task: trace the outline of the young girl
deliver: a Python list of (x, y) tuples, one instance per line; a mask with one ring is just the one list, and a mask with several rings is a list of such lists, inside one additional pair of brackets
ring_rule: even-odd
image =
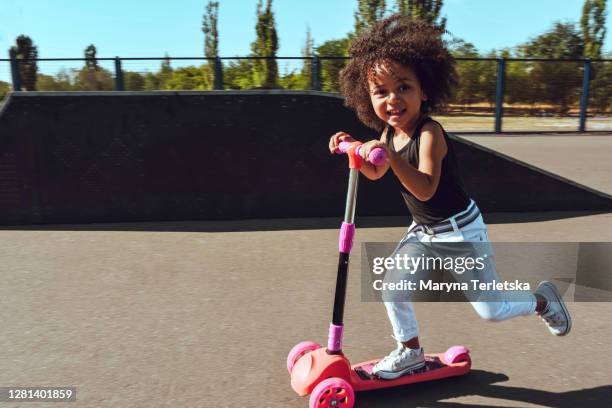
[[(380, 139), (364, 143), (361, 153), (365, 161), (373, 148), (383, 148), (387, 152), (388, 162), (378, 168), (364, 161), (361, 172), (371, 180), (379, 180), (390, 168), (399, 181), (401, 193), (414, 220), (392, 257), (405, 251), (408, 243), (429, 242), (488, 241), (485, 224), (478, 208), (465, 191), (457, 170), (458, 165), (447, 135), (441, 125), (430, 118), (427, 114), (445, 102), (457, 80), (453, 58), (443, 44), (442, 31), (418, 20), (412, 20), (395, 15), (377, 24), (353, 40), (350, 50), (351, 60), (341, 74), (341, 86), (346, 105), (355, 110), (360, 120), (368, 126), (382, 132)], [(519, 316), (537, 313), (545, 322), (552, 333), (558, 336), (566, 335), (571, 330), (571, 318), (560, 294), (551, 282), (542, 282), (534, 294), (520, 291), (497, 291), (485, 301), (470, 302), (480, 316), (490, 321), (500, 321)], [(398, 347), (374, 366), (373, 373), (381, 378), (393, 379), (425, 366), (424, 353), (419, 343), (417, 323), (412, 303), (407, 301), (384, 301)], [(333, 153), (341, 141), (354, 141), (350, 135), (340, 131), (331, 137), (329, 147)], [(498, 281), (494, 263), (490, 259), (480, 281)]]

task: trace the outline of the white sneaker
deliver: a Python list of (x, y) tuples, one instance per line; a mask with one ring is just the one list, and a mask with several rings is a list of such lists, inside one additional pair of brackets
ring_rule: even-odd
[(398, 347), (387, 356), (378, 362), (372, 369), (372, 374), (383, 379), (395, 379), (403, 375), (408, 374), (425, 366), (425, 356), (422, 348), (416, 349), (405, 348), (402, 343), (398, 343)]
[(540, 314), (540, 318), (546, 323), (550, 332), (557, 336), (563, 336), (568, 334), (571, 329), (571, 317), (559, 292), (555, 285), (550, 282), (544, 281), (539, 284), (536, 293), (544, 297), (547, 301), (546, 309)]

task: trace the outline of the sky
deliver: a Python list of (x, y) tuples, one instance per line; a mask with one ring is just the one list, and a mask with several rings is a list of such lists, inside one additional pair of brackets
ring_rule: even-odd
[[(203, 56), (203, 36), (201, 26), (206, 0), (0, 0), (0, 58), (8, 58), (8, 50), (18, 35), (25, 34), (31, 37), (38, 48), (40, 58), (81, 58), (86, 47), (92, 43), (96, 45), (98, 57), (163, 57), (166, 53), (175, 57)], [(447, 17), (447, 29), (455, 36), (472, 43), (482, 52), (518, 45), (549, 29), (555, 21), (579, 21), (584, 0), (446, 0), (441, 13)], [(280, 45), (277, 56), (300, 56), (308, 26), (317, 46), (327, 40), (341, 38), (353, 28), (357, 0), (274, 0), (273, 5)], [(219, 48), (221, 57), (246, 56), (255, 37), (255, 13), (257, 0), (219, 0)], [(607, 34), (603, 50), (612, 50), (611, 1), (607, 3)], [(8, 63), (0, 62), (0, 80), (8, 74)], [(41, 66), (42, 71), (55, 69), (59, 63), (48, 63)], [(387, 0), (388, 6), (394, 4), (394, 0)]]

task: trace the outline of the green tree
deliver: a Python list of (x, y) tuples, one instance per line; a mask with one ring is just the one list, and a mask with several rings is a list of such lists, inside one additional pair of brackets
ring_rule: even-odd
[(259, 57), (263, 57), (266, 59), (257, 59), (252, 61), (253, 71), (254, 83), (262, 86), (265, 88), (277, 88), (278, 68), (276, 60), (276, 54), (279, 46), (274, 16), (272, 9), (272, 0), (267, 0), (265, 9), (263, 9), (262, 0), (259, 0), (257, 6), (256, 40), (251, 44), (252, 56)]
[[(217, 58), (219, 53), (218, 48), (219, 41), (218, 24), (218, 14), (219, 2), (211, 0), (207, 3), (202, 23), (202, 30), (204, 34), (204, 54), (206, 58)], [(206, 64), (210, 67), (205, 71), (210, 74), (210, 78), (207, 79), (207, 82), (214, 83), (214, 62), (211, 60), (207, 60)]]
[(423, 20), (444, 30), (446, 26), (446, 17), (440, 18), (440, 14), (443, 4), (443, 0), (396, 0), (396, 4), (397, 12), (402, 15), (405, 15)]
[[(542, 88), (540, 83), (530, 83), (530, 73), (533, 69), (535, 63), (528, 61), (506, 61), (505, 68), (505, 78), (504, 103), (513, 104), (531, 104), (533, 109), (538, 100), (538, 96), (542, 93)], [(513, 53), (511, 49), (506, 48), (501, 50), (497, 53), (497, 57), (506, 59), (514, 57)]]
[(143, 91), (145, 88), (145, 77), (137, 72), (128, 71), (124, 71), (123, 75), (124, 77), (124, 82), (125, 90), (132, 91)]
[(511, 104), (529, 104), (534, 108), (542, 91), (540, 83), (531, 83), (531, 77), (530, 72), (532, 72), (534, 63), (526, 61), (509, 61), (506, 63), (505, 102)]
[[(497, 70), (497, 62), (488, 60), (486, 61), (481, 61), (479, 82), (480, 86), (479, 94), (479, 100), (487, 102), (489, 104), (489, 108), (493, 108), (495, 104), (496, 98)], [(498, 56), (496, 50), (491, 50), (483, 56), (486, 58), (497, 58)]]
[(37, 48), (29, 36), (21, 35), (16, 38), (16, 46), (11, 47), (11, 51), (15, 53), (16, 58), (18, 61), (18, 69), (21, 80), (22, 89), (28, 91), (32, 91), (36, 90), (36, 84), (38, 68), (37, 64), (38, 52)]
[(6, 82), (2, 81), (0, 81), (0, 101), (2, 101), (10, 89), (10, 84)]
[(100, 68), (97, 70), (90, 70), (85, 67), (78, 71), (78, 73), (76, 77), (75, 90), (102, 91), (114, 90), (114, 80), (110, 71)]
[(66, 69), (60, 69), (60, 71), (56, 74), (54, 79), (55, 83), (54, 85), (60, 90), (75, 90), (76, 78), (79, 70), (73, 69), (68, 70)]
[[(590, 94), (589, 106), (598, 112), (603, 113), (610, 112), (612, 109), (612, 62), (608, 61), (603, 62), (593, 62), (593, 69), (598, 73), (591, 82), (589, 96)], [(603, 55), (605, 59), (612, 59), (612, 52)]]
[[(572, 104), (577, 103), (579, 94), (581, 89), (582, 77), (580, 70), (581, 64), (574, 62), (556, 62), (540, 61), (534, 63), (529, 76), (531, 84), (538, 84), (539, 88), (539, 101), (558, 106), (558, 113), (564, 114), (568, 112)], [(538, 36), (527, 43), (518, 47), (519, 56), (530, 58), (569, 59), (582, 58), (584, 47), (582, 38), (576, 29), (574, 23), (567, 23), (555, 22), (552, 29)]]
[(606, 16), (606, 0), (585, 0), (583, 7), (580, 24), (584, 43), (584, 56), (588, 58), (597, 59), (601, 58), (601, 53), (606, 33), (606, 28), (605, 24)]
[(311, 35), (310, 28), (307, 28), (306, 33), (306, 39), (301, 52), (302, 57), (303, 57), (301, 69), (289, 69), (290, 63), (288, 62), (285, 67), (279, 78), (278, 83), (283, 89), (310, 89), (310, 84), (312, 69), (312, 58), (314, 55), (314, 42)]
[(538, 58), (553, 58), (557, 59), (566, 58), (582, 58), (584, 47), (584, 43), (574, 24), (570, 22), (563, 23), (561, 22), (555, 22), (550, 30), (534, 38), (525, 44), (518, 46), (518, 52), (524, 56)]
[(371, 26), (382, 19), (384, 16), (386, 8), (385, 0), (358, 0), (357, 10), (354, 14), (355, 22), (355, 33), (359, 33), (363, 30)]
[(224, 86), (229, 89), (249, 89), (256, 86), (253, 80), (253, 60), (240, 59), (238, 60), (232, 60), (224, 69), (223, 77), (224, 79)]
[(316, 48), (317, 55), (321, 58), (321, 80), (322, 90), (328, 92), (339, 92), (339, 72), (345, 67), (347, 60), (342, 58), (332, 59), (327, 59), (323, 57), (348, 57), (349, 39), (345, 38), (343, 39), (326, 41)]
[(301, 83), (302, 89), (310, 89), (310, 83), (312, 75), (312, 57), (314, 57), (314, 41), (311, 34), (310, 28), (308, 26), (306, 33), (306, 38), (304, 46), (302, 49), (303, 65), (301, 72)]
[(89, 70), (95, 70), (99, 69), (99, 68), (96, 57), (97, 51), (95, 45), (91, 44), (85, 50), (85, 60), (86, 68)]
[(218, 45), (219, 41), (218, 28), (218, 15), (219, 1), (209, 1), (206, 6), (202, 24), (202, 30), (205, 36), (204, 43), (204, 55), (208, 58), (214, 58), (218, 56)]
[[(459, 83), (454, 93), (453, 102), (464, 105), (469, 105), (479, 101), (480, 82), (481, 72), (481, 61), (457, 61), (457, 72), (459, 76)], [(457, 40), (454, 44), (451, 52), (455, 58), (479, 58), (478, 52), (473, 44), (462, 40)]]
[[(457, 72), (459, 76), (459, 82), (454, 92), (453, 99), (451, 103), (463, 105), (470, 105), (476, 103), (485, 102), (489, 104), (489, 109), (493, 109), (495, 102), (497, 74), (497, 65), (495, 61), (485, 60), (462, 60), (457, 62)], [(481, 58), (481, 55), (472, 43), (467, 42), (461, 39), (455, 39), (450, 47), (450, 51), (455, 58)], [(498, 53), (494, 49), (483, 56), (486, 58), (498, 58)]]
[(37, 83), (37, 89), (41, 91), (69, 91), (74, 89), (75, 76), (76, 74), (65, 69), (62, 69), (54, 76), (42, 74), (38, 74)]
[(212, 88), (210, 68), (209, 64), (203, 64), (199, 67), (191, 66), (178, 68), (172, 71), (172, 75), (165, 85), (163, 89), (176, 90), (207, 90)]
[(96, 48), (93, 44), (86, 47), (84, 52), (85, 58), (85, 65), (77, 74), (76, 78), (75, 89), (79, 90), (100, 91), (112, 90), (114, 87), (114, 81), (111, 73), (107, 70), (102, 68), (97, 64), (96, 57)]
[(295, 70), (290, 70), (286, 68), (284, 73), (280, 75), (278, 83), (284, 89), (306, 89), (303, 75), (299, 71)]
[(54, 76), (42, 74), (37, 74), (37, 89), (40, 91), (55, 91), (68, 90), (70, 89), (63, 88), (59, 82), (58, 82)]
[(160, 71), (158, 76), (160, 89), (165, 89), (165, 84), (169, 81), (172, 76), (173, 72), (173, 68), (171, 66), (171, 61), (170, 56), (166, 53), (165, 57), (161, 64)]
[(166, 85), (172, 76), (173, 70), (171, 66), (171, 61), (169, 56), (166, 52), (165, 58), (162, 60), (159, 72), (155, 73), (146, 73), (144, 76), (144, 90), (159, 90), (166, 89)]
[(159, 90), (161, 89), (159, 85), (160, 83), (157, 73), (146, 72), (144, 76), (144, 90), (149, 91), (155, 90)]

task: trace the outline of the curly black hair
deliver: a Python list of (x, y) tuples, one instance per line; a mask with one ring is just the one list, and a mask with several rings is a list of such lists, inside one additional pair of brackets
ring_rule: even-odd
[(421, 106), (421, 112), (428, 113), (440, 109), (451, 95), (453, 88), (458, 82), (454, 59), (446, 47), (442, 37), (444, 31), (423, 21), (399, 15), (393, 15), (374, 25), (360, 34), (353, 40), (349, 50), (350, 59), (347, 65), (340, 73), (340, 89), (345, 98), (345, 106), (355, 110), (359, 118), (366, 126), (381, 131), (386, 124), (376, 116), (371, 103), (368, 79), (377, 65), (391, 60), (410, 67), (414, 71), (427, 98)]

